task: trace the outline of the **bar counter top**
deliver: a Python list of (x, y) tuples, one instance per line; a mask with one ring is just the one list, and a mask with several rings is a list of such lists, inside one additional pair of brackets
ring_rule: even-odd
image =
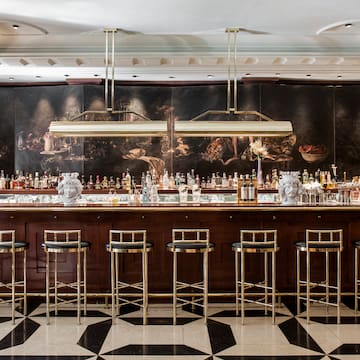
[(218, 203), (170, 203), (138, 204), (134, 205), (124, 204), (113, 204), (109, 202), (107, 203), (85, 203), (68, 206), (58, 203), (0, 203), (0, 211), (58, 211), (81, 212), (101, 211), (108, 212), (115, 212), (160, 211), (218, 211), (261, 212), (281, 212), (326, 211), (324, 212), (333, 211), (360, 211), (360, 204), (344, 205), (333, 204), (329, 205), (328, 204), (308, 205), (304, 204), (291, 206), (287, 205), (262, 203), (245, 204), (229, 203), (224, 202)]

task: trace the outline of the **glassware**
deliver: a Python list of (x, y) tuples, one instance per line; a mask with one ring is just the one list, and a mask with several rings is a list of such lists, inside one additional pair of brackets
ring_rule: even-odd
[(193, 185), (192, 192), (192, 199), (194, 203), (200, 203), (201, 193), (201, 187), (195, 185), (194, 187)]
[(183, 185), (180, 185), (178, 189), (179, 195), (179, 202), (181, 203), (185, 203), (187, 202), (188, 194), (188, 187), (186, 185), (182, 184)]

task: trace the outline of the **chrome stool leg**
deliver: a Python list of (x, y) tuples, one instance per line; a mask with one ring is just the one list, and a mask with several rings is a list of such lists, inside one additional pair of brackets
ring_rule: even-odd
[(245, 311), (245, 259), (244, 252), (241, 252), (240, 256), (241, 260), (240, 259), (241, 263), (241, 324), (244, 325)]
[(275, 291), (276, 287), (276, 252), (272, 252), (272, 324), (275, 325), (276, 309), (276, 295)]
[(49, 267), (50, 265), (49, 252), (46, 252), (46, 311), (47, 325), (51, 324), (50, 323), (50, 308), (49, 310), (50, 302), (50, 277), (49, 273), (50, 271)]
[(354, 263), (355, 271), (355, 277), (354, 275), (355, 281), (354, 287), (355, 291), (355, 315), (357, 315), (358, 309), (358, 301), (359, 293), (358, 295), (359, 283), (359, 279), (358, 258), (358, 254), (359, 248), (357, 247), (355, 247), (355, 265)]
[(301, 286), (300, 281), (300, 252), (297, 248), (296, 253), (296, 267), (297, 285), (297, 315), (299, 315), (301, 310), (300, 307)]
[(204, 320), (205, 324), (207, 323), (208, 313), (208, 253), (206, 250), (203, 254), (203, 280), (204, 292), (203, 297), (204, 295), (203, 306)]
[(15, 251), (12, 251), (11, 256), (12, 260), (10, 261), (12, 262), (11, 267), (11, 278), (12, 302), (12, 307), (11, 305), (12, 311), (12, 324), (15, 324), (15, 254), (16, 256)]
[(234, 251), (235, 261), (235, 280), (236, 306), (236, 316), (240, 315), (239, 314), (239, 256), (238, 251)]
[(176, 325), (177, 309), (177, 253), (178, 252), (174, 251), (173, 256), (173, 325)]

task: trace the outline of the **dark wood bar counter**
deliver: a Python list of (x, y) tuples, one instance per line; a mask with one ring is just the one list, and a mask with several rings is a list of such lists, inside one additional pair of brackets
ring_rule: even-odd
[[(354, 259), (352, 241), (360, 239), (360, 206), (300, 206), (286, 207), (278, 205), (243, 205), (219, 203), (220, 204), (150, 205), (131, 206), (125, 205), (90, 205), (67, 207), (55, 204), (5, 204), (0, 206), (1, 229), (16, 229), (17, 239), (29, 241), (30, 245), (28, 256), (28, 289), (30, 293), (43, 294), (45, 287), (45, 255), (41, 247), (44, 229), (81, 229), (83, 239), (92, 243), (88, 259), (88, 290), (90, 294), (108, 294), (110, 285), (109, 264), (109, 255), (105, 249), (110, 229), (145, 229), (148, 233), (148, 239), (155, 245), (149, 256), (149, 293), (154, 294), (170, 293), (172, 284), (172, 255), (166, 251), (165, 244), (170, 241), (172, 227), (210, 228), (210, 240), (216, 244), (215, 250), (210, 256), (209, 268), (210, 284), (209, 293), (234, 293), (234, 257), (231, 247), (231, 242), (239, 240), (239, 229), (277, 229), (280, 249), (277, 256), (277, 289), (280, 294), (295, 292), (296, 265), (294, 242), (303, 240), (305, 228), (344, 229), (344, 249), (342, 257), (342, 292), (353, 292), (353, 273)], [(139, 274), (140, 258), (135, 255), (129, 255), (121, 267), (126, 280), (135, 280)], [(198, 261), (181, 263), (180, 274), (188, 276), (193, 281), (200, 272), (201, 261), (199, 257)], [(60, 270), (63, 277), (70, 279), (75, 272), (75, 261), (62, 257)], [(256, 278), (262, 267), (262, 260), (255, 255), (247, 264), (251, 277)], [(2, 278), (10, 276), (10, 257), (2, 262)], [(322, 261), (318, 260), (315, 275), (323, 270)], [(17, 267), (21, 269), (21, 261)]]

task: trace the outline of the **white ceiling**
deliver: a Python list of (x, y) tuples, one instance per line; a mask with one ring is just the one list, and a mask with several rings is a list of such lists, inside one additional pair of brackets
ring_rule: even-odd
[[(242, 29), (238, 35), (237, 69), (238, 77), (283, 78), (331, 80), (360, 80), (360, 8), (358, 0), (225, 0), (130, 0), (126, 2), (118, 0), (0, 0), (0, 82), (38, 82), (63, 81), (68, 78), (87, 79), (105, 78), (104, 60), (105, 42), (104, 28), (118, 28), (115, 44), (115, 78), (121, 80), (162, 81), (210, 81), (227, 79), (227, 38), (224, 28), (235, 27)], [(19, 25), (15, 30), (12, 25)]]

